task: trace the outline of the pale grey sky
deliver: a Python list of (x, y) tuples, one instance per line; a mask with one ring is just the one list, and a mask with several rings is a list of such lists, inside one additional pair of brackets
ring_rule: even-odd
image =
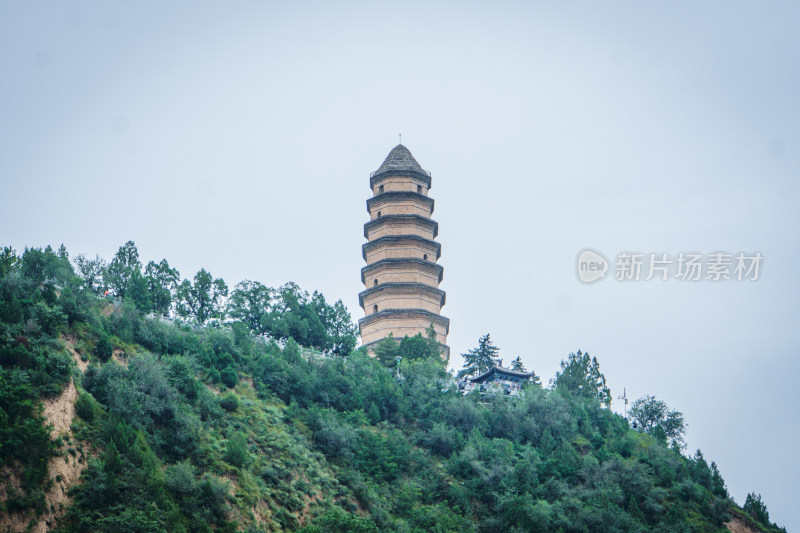
[[(462, 353), (489, 331), (507, 360), (518, 355), (547, 381), (568, 352), (584, 349), (597, 356), (616, 398), (625, 386), (631, 399), (651, 393), (687, 415), (689, 447), (716, 461), (739, 504), (750, 490), (763, 494), (773, 519), (791, 530), (800, 526), (796, 503), (798, 421), (795, 377), (800, 373), (798, 252), (800, 148), (800, 5), (790, 2), (614, 3), (473, 2), (333, 3), (264, 2), (0, 3), (0, 244), (22, 247), (65, 244), (71, 252), (110, 257), (123, 242), (134, 239), (144, 260), (166, 258), (187, 277), (203, 266), (232, 284), (248, 277), (274, 286), (290, 280), (345, 302), (356, 320), (362, 316), (357, 299), (369, 176), (396, 143), (398, 132), (421, 165), (432, 173), (441, 244), (452, 354)], [(586, 287), (575, 278), (575, 257), (586, 246), (613, 257), (619, 252), (760, 251), (765, 258), (758, 282), (602, 282)]]

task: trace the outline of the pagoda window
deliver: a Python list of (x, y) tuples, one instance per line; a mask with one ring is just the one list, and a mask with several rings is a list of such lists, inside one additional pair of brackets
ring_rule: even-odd
[(427, 254), (424, 254), (423, 256), (423, 260), (426, 260), (427, 262), (428, 258)]
[(377, 286), (378, 284), (378, 279), (374, 279), (374, 286)]
[(384, 192), (384, 185), (380, 185), (379, 188), (379, 194), (383, 194)]
[(373, 307), (373, 313), (377, 313), (378, 311), (378, 306), (376, 303)]
[(380, 218), (381, 216), (381, 211), (378, 211), (377, 214), (377, 218)]
[(417, 192), (418, 194), (422, 194), (422, 187), (421, 185), (417, 185)]

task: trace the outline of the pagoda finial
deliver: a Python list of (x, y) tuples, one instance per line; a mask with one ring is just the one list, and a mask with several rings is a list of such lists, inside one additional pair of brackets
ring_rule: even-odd
[(401, 133), (397, 134), (399, 135), (399, 144), (402, 144), (402, 135)]

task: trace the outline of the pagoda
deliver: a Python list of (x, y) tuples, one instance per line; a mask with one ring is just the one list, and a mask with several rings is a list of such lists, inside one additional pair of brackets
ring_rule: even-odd
[(366, 289), (359, 294), (359, 302), (366, 315), (359, 321), (362, 343), (371, 353), (375, 345), (391, 333), (397, 340), (420, 333), (424, 336), (432, 323), (445, 360), (449, 358), (449, 347), (445, 345), (449, 329), (449, 319), (439, 314), (445, 303), (445, 292), (438, 288), (443, 278), (443, 267), (437, 263), (442, 247), (435, 240), (438, 234), (438, 224), (431, 218), (434, 208), (434, 201), (428, 194), (431, 187), (431, 173), (423, 169), (404, 145), (400, 144), (393, 148), (381, 166), (369, 176), (372, 193), (366, 204), (370, 219), (364, 226), (364, 237), (369, 241), (362, 246), (362, 255), (367, 264), (361, 271), (361, 280)]

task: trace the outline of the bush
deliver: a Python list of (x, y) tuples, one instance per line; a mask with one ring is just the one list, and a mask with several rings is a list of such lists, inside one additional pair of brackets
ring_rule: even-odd
[(76, 414), (84, 420), (89, 423), (93, 422), (95, 418), (95, 404), (90, 395), (82, 391), (78, 396), (75, 404)]
[(196, 478), (196, 470), (192, 464), (186, 460), (175, 464), (167, 468), (165, 474), (165, 485), (170, 491), (179, 496), (183, 496), (194, 495), (198, 489), (198, 484)]
[[(22, 490), (29, 493), (47, 478), (47, 461), (53, 448), (49, 432), (45, 426), (46, 420), (42, 415), (42, 410), (37, 401), (36, 393), (29, 383), (27, 373), (18, 369), (7, 370), (0, 367), (0, 423), (0, 464), (11, 464), (16, 460), (23, 464)], [(27, 506), (33, 501), (24, 499)]]
[(220, 397), (219, 404), (225, 411), (229, 412), (233, 412), (237, 410), (240, 406), (240, 402), (238, 396), (234, 393), (229, 391)]
[(220, 378), (223, 384), (230, 388), (234, 388), (238, 383), (239, 379), (237, 374), (235, 370), (232, 366), (226, 366), (220, 374)]
[(377, 533), (380, 531), (373, 521), (356, 515), (346, 513), (342, 508), (335, 507), (321, 517), (314, 521), (312, 526), (308, 526), (300, 530), (298, 530), (304, 533)]
[(246, 438), (242, 433), (236, 432), (228, 441), (227, 446), (223, 458), (225, 461), (234, 466), (241, 468), (251, 461)]
[(423, 435), (421, 442), (437, 454), (444, 457), (449, 457), (453, 452), (459, 450), (463, 445), (464, 439), (460, 431), (454, 428), (449, 428), (446, 424), (440, 423), (435, 423), (433, 427)]
[(113, 353), (113, 346), (109, 339), (107, 335), (103, 335), (98, 341), (95, 347), (95, 354), (100, 360), (104, 362), (108, 361), (111, 357)]

